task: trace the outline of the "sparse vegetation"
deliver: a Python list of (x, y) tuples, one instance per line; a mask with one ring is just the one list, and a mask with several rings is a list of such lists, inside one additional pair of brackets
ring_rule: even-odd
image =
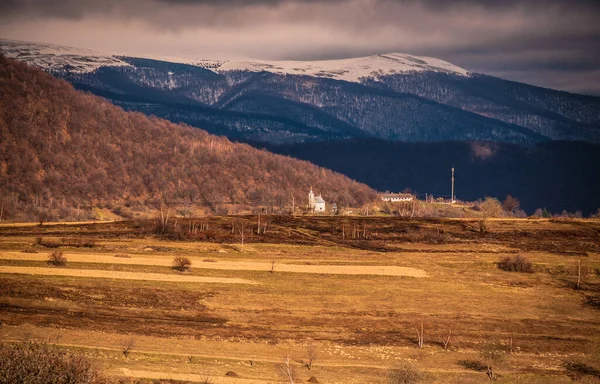
[(498, 340), (493, 340), (485, 343), (483, 348), (481, 351), (481, 356), (484, 360), (486, 365), (486, 374), (490, 383), (492, 383), (498, 379), (498, 375), (496, 370), (496, 366), (503, 358), (505, 354), (505, 350)]
[(486, 220), (480, 220), (479, 223), (479, 232), (480, 234), (484, 234), (488, 232), (488, 228)]
[(49, 254), (47, 262), (48, 264), (53, 266), (60, 267), (65, 266), (67, 262), (67, 258), (64, 255), (62, 250), (54, 250), (53, 252)]
[[(243, 378), (263, 377), (270, 382), (284, 379), (268, 360), (289, 349), (298, 384), (314, 376), (313, 382), (387, 382), (387, 371), (362, 366), (384, 366), (393, 361), (418, 361), (420, 370), (434, 372), (420, 382), (436, 384), (488, 381), (488, 361), (477, 351), (485, 349), (481, 340), (499, 340), (502, 353), (515, 352), (501, 362), (492, 363), (492, 374), (501, 382), (521, 381), (556, 384), (568, 381), (569, 369), (556, 370), (557, 356), (566, 356), (597, 370), (590, 347), (581, 344), (597, 331), (600, 244), (596, 240), (600, 223), (591, 220), (571, 221), (488, 219), (489, 235), (479, 236), (478, 220), (403, 219), (377, 216), (351, 217), (261, 216), (261, 229), (266, 218), (269, 223), (266, 233), (256, 234), (257, 216), (185, 218), (171, 217), (167, 236), (153, 234), (155, 221), (141, 220), (130, 222), (43, 226), (3, 226), (0, 242), (1, 268), (36, 268), (53, 249), (36, 248), (40, 255), (17, 252), (30, 246), (36, 236), (44, 236), (43, 242), (59, 242), (63, 239), (94, 239), (96, 249), (81, 248), (68, 255), (70, 270), (105, 269), (107, 278), (18, 275), (4, 272), (0, 280), (1, 334), (12, 339), (53, 340), (58, 328), (64, 348), (94, 357), (111, 372), (148, 370), (148, 380), (158, 380), (158, 375), (180, 367), (181, 380), (201, 381), (206, 377), (223, 377), (229, 369)], [(167, 272), (175, 256), (192, 254), (203, 262), (201, 275), (250, 279), (259, 285), (225, 285), (177, 283), (184, 276)], [(286, 271), (295, 265), (317, 270), (339, 270), (358, 264), (374, 268), (397, 266), (422, 269), (430, 275), (422, 278), (392, 278), (387, 276), (292, 273)], [(519, 253), (535, 259), (535, 275), (495, 272), (495, 263), (505, 255), (515, 257)], [(172, 282), (124, 281), (109, 278), (112, 271), (141, 272), (168, 274)], [(180, 230), (206, 232), (207, 225), (216, 238), (209, 241), (175, 241), (171, 236)], [(412, 231), (443, 233), (448, 241), (440, 244), (406, 240)], [(240, 220), (247, 224), (245, 253), (238, 253)], [(366, 224), (368, 236), (352, 240), (352, 228), (363, 230)], [(578, 259), (582, 261), (581, 289), (574, 290), (578, 275)], [(140, 350), (125, 347), (128, 337), (138, 341)], [(281, 260), (274, 274), (267, 273), (272, 260)], [(130, 255), (141, 263), (113, 256), (119, 253)], [(312, 359), (307, 346), (314, 346), (319, 360)], [(225, 270), (232, 263), (249, 269)], [(598, 380), (586, 373), (581, 382)], [(208, 348), (219, 348), (215, 358)], [(340, 236), (346, 222), (346, 240)]]
[(280, 378), (284, 381), (290, 384), (297, 384), (298, 378), (296, 370), (289, 355), (286, 355), (284, 359), (283, 363), (277, 365), (277, 368)]
[(122, 342), (122, 352), (125, 358), (128, 358), (130, 354), (135, 346), (135, 338), (131, 337)]
[(173, 260), (172, 264), (172, 268), (180, 272), (185, 272), (191, 269), (191, 260), (188, 258), (180, 256), (176, 256)]
[(0, 344), (0, 383), (4, 384), (23, 383), (58, 383), (81, 384), (109, 384), (109, 380), (101, 375), (89, 359), (77, 354), (67, 353), (55, 347), (40, 343), (28, 342), (29, 343)]
[(414, 384), (422, 382), (424, 380), (424, 376), (418, 368), (412, 364), (408, 363), (400, 363), (394, 367), (389, 370), (388, 375), (388, 384)]
[(511, 272), (532, 273), (534, 272), (533, 265), (528, 258), (519, 254), (513, 257), (507, 256), (501, 259), (497, 264), (498, 268), (504, 271)]
[(418, 348), (423, 348), (424, 344), (424, 323), (421, 321), (419, 326), (415, 326), (415, 330), (417, 334), (417, 344)]

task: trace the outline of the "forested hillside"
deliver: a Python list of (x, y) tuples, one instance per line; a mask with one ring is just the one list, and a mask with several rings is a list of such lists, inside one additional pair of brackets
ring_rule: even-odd
[(0, 219), (15, 218), (34, 218), (42, 214), (52, 218), (81, 218), (82, 213), (101, 208), (115, 212), (142, 212), (161, 205), (204, 207), (217, 212), (223, 204), (245, 204), (283, 208), (294, 198), (297, 206), (303, 204), (310, 184), (328, 200), (342, 206), (355, 206), (375, 198), (375, 192), (367, 186), (353, 181), (344, 176), (308, 163), (256, 149), (244, 144), (231, 143), (228, 139), (211, 135), (204, 131), (139, 113), (126, 112), (101, 98), (75, 90), (65, 81), (56, 79), (42, 71), (0, 56)]

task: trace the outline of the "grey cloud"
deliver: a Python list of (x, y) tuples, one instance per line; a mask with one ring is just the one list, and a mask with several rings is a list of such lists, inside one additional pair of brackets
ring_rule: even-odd
[(240, 56), (269, 59), (332, 59), (396, 51), (442, 58), (473, 71), (508, 77), (517, 80), (571, 90), (600, 89), (600, 20), (600, 1), (584, 0), (456, 0), (213, 0), (6, 0), (0, 2), (0, 36), (26, 40), (35, 40), (131, 54), (142, 53), (193, 58), (203, 57)]

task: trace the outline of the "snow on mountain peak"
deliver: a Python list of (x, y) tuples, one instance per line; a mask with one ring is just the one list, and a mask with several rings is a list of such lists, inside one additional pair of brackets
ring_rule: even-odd
[[(386, 75), (429, 71), (446, 73), (464, 76), (469, 76), (468, 71), (445, 61), (436, 58), (416, 56), (399, 53), (390, 53), (365, 57), (333, 60), (307, 61), (221, 60), (192, 60), (179, 58), (154, 56), (141, 56), (145, 58), (193, 65), (217, 72), (223, 72), (241, 70), (257, 72), (265, 71), (278, 74), (301, 75), (355, 82), (368, 78), (376, 78)], [(85, 73), (92, 72), (102, 67), (121, 66), (130, 66), (130, 64), (120, 59), (117, 55), (101, 53), (86, 49), (74, 48), (49, 44), (33, 43), (0, 39), (0, 49), (7, 56), (50, 71), (61, 70), (77, 73)]]
[(128, 66), (130, 65), (111, 54), (100, 53), (91, 50), (48, 44), (23, 42), (3, 39), (0, 39), (0, 49), (6, 57), (15, 59), (43, 69), (51, 71), (56, 70), (66, 70), (76, 73), (85, 73), (92, 72), (101, 67), (108, 66)]
[(303, 75), (328, 78), (353, 82), (360, 82), (362, 78), (377, 77), (384, 75), (429, 71), (449, 73), (468, 77), (468, 71), (445, 61), (435, 58), (414, 56), (400, 53), (391, 53), (365, 57), (333, 60), (313, 61), (199, 61), (193, 64), (219, 72), (239, 70), (245, 70), (258, 72), (263, 71), (280, 74)]

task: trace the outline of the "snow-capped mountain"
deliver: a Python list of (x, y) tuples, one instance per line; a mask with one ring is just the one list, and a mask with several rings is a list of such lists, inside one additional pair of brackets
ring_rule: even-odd
[(484, 140), (503, 142), (530, 143), (552, 140), (571, 140), (600, 142), (600, 98), (573, 94), (537, 87), (473, 73), (439, 59), (395, 53), (338, 60), (312, 61), (258, 61), (192, 60), (169, 57), (131, 57), (52, 45), (0, 40), (0, 49), (8, 56), (42, 68), (72, 83), (75, 87), (100, 95), (129, 110), (135, 110), (199, 127), (211, 132), (239, 140), (258, 141), (272, 143), (291, 143), (364, 137), (398, 141)]
[[(312, 61), (274, 61), (252, 60), (237, 61), (227, 60), (212, 60), (202, 59), (192, 60), (174, 57), (154, 56), (144, 56), (143, 58), (155, 60), (194, 65), (213, 71), (221, 73), (231, 71), (268, 72), (278, 74), (302, 75), (356, 82), (369, 78), (376, 78), (380, 76), (423, 71), (438, 72), (467, 76), (469, 71), (437, 58), (415, 56), (399, 53), (390, 53), (365, 57), (334, 60)], [(130, 66), (117, 55), (97, 52), (91, 50), (47, 44), (33, 43), (0, 39), (0, 48), (8, 58), (14, 58), (27, 62), (32, 65), (51, 71), (65, 70), (77, 73), (84, 73), (93, 72), (101, 67)]]
[(101, 53), (92, 50), (61, 46), (49, 44), (33, 43), (0, 39), (0, 49), (6, 57), (24, 61), (31, 65), (42, 68), (49, 71), (69, 71), (75, 73), (87, 73), (92, 72), (102, 67), (111, 67), (126, 66), (130, 65), (111, 54)]
[(196, 65), (219, 72), (236, 71), (269, 72), (277, 74), (303, 75), (355, 82), (360, 82), (364, 79), (388, 75), (427, 71), (453, 74), (467, 76), (469, 71), (437, 58), (415, 56), (399, 53), (390, 53), (366, 57), (334, 60), (314, 61), (216, 61), (201, 60), (193, 63)]

